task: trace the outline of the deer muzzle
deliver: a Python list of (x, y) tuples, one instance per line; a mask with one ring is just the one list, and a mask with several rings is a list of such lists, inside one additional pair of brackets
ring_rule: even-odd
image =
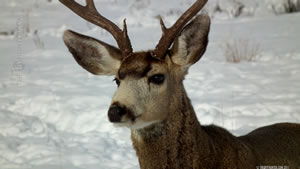
[(122, 118), (126, 113), (126, 108), (122, 106), (118, 105), (112, 105), (109, 109), (108, 113), (109, 121), (113, 123), (116, 123), (121, 122)]

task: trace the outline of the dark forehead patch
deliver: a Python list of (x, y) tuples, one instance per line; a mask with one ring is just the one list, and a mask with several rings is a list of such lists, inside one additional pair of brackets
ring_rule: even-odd
[(140, 53), (135, 53), (122, 62), (121, 66), (119, 70), (118, 75), (120, 79), (124, 79), (127, 76), (133, 76), (139, 78), (146, 76), (147, 74), (151, 69), (151, 64), (153, 63), (157, 63), (161, 62), (161, 61), (151, 56), (150, 52), (142, 52)]

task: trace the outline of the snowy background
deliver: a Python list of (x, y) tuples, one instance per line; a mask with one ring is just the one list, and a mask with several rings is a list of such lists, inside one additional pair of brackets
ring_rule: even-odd
[[(112, 44), (117, 44), (108, 33), (81, 19), (55, 0), (0, 0), (0, 129), (0, 169), (138, 169), (138, 160), (131, 145), (129, 129), (115, 128), (107, 120), (107, 110), (116, 87), (112, 77), (97, 77), (89, 74), (79, 66), (68, 52), (61, 38), (64, 29), (72, 29), (81, 33), (92, 36)], [(191, 99), (201, 124), (216, 124), (224, 127), (236, 135), (242, 135), (260, 126), (281, 122), (300, 122), (300, 13), (292, 13), (300, 9), (299, 0), (239, 0), (209, 0), (205, 11), (213, 18), (208, 49), (200, 62), (193, 66), (185, 82), (186, 89)], [(154, 47), (161, 36), (158, 15), (163, 15), (167, 25), (172, 24), (185, 9), (192, 4), (193, 0), (96, 0), (96, 5), (103, 15), (120, 24), (123, 18), (127, 18), (129, 33), (135, 50), (146, 50)], [(230, 61), (230, 52), (236, 51), (242, 60), (237, 64)], [(288, 3), (294, 3), (291, 8)]]

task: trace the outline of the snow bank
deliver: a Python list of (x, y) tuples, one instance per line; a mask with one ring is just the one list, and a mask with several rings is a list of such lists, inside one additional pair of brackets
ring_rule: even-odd
[[(24, 1), (4, 0), (0, 8), (1, 27), (0, 32), (6, 32), (15, 31), (18, 21), (23, 18), (23, 31), (27, 24), (30, 30), (20, 39), (16, 39), (15, 34), (9, 35), (0, 35), (1, 54), (0, 65), (0, 169), (80, 169), (84, 168), (95, 169), (103, 168), (118, 169), (138, 169), (138, 161), (130, 141), (130, 130), (123, 128), (116, 128), (107, 121), (107, 110), (116, 87), (112, 81), (114, 77), (98, 77), (90, 75), (77, 64), (67, 50), (62, 41), (61, 35), (65, 29), (73, 29), (84, 34), (98, 38), (108, 43), (116, 44), (108, 33), (81, 19), (56, 1), (49, 2), (32, 0)], [(240, 1), (244, 7), (241, 14), (236, 18), (236, 14), (241, 5), (233, 1), (223, 0), (218, 2), (222, 11), (215, 13), (210, 35), (210, 41), (207, 52), (200, 62), (193, 66), (184, 83), (197, 113), (199, 119), (202, 124), (216, 124), (224, 127), (237, 135), (242, 135), (258, 127), (278, 122), (300, 122), (300, 91), (299, 87), (300, 79), (300, 51), (299, 46), (300, 14), (274, 16), (272, 10), (266, 10), (268, 5), (265, 1)], [(158, 19), (159, 14), (163, 16), (167, 25), (171, 25), (178, 17), (195, 0), (167, 0), (163, 1), (155, 0), (132, 0), (128, 1), (116, 0), (97, 0), (96, 5), (99, 10), (103, 11), (103, 15), (107, 16), (120, 25), (123, 19), (127, 18), (129, 33), (136, 50), (153, 48), (156, 44), (161, 35)], [(230, 64), (225, 61), (222, 46), (226, 40), (245, 38), (260, 43), (261, 57), (254, 62), (243, 62), (239, 64)], [(207, 11), (213, 10), (217, 1), (211, 0), (207, 7)], [(44, 47), (40, 48), (35, 42), (39, 38)], [(38, 30), (38, 34), (33, 33)]]

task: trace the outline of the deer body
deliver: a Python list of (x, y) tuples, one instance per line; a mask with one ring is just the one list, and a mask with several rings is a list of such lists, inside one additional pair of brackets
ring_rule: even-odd
[(141, 169), (252, 169), (258, 166), (285, 165), (294, 168), (300, 167), (300, 124), (279, 124), (258, 129), (245, 136), (235, 137), (225, 130), (216, 126), (201, 126), (197, 118), (183, 85), (183, 81), (190, 67), (198, 61), (206, 51), (210, 26), (210, 18), (202, 13), (190, 21), (201, 9), (208, 0), (197, 0), (178, 20), (171, 28), (166, 28), (161, 18), (161, 24), (163, 35), (155, 49), (145, 52), (133, 52), (127, 32), (125, 19), (123, 30), (119, 29), (116, 25), (98, 13), (93, 0), (86, 0), (86, 6), (81, 5), (72, 0), (59, 0), (80, 16), (110, 32), (116, 40), (119, 48), (110, 45), (96, 39), (79, 34), (69, 30), (65, 31), (63, 38), (66, 45), (79, 65), (91, 73), (97, 75), (114, 75), (118, 88), (113, 98), (108, 113), (109, 120), (118, 126), (131, 128), (131, 138), (139, 160)]
[(194, 111), (187, 97), (184, 98), (185, 103), (180, 105), (174, 109), (173, 113), (166, 122), (146, 129), (136, 130), (131, 130), (131, 138), (138, 157), (141, 169), (223, 169), (252, 169), (258, 166), (288, 166), (291, 168), (299, 169), (300, 165), (300, 139), (299, 135), (300, 131), (300, 126), (296, 124), (290, 124), (286, 123), (278, 124), (258, 129), (245, 136), (239, 137), (234, 136), (224, 129), (216, 126), (201, 126), (197, 119)]

